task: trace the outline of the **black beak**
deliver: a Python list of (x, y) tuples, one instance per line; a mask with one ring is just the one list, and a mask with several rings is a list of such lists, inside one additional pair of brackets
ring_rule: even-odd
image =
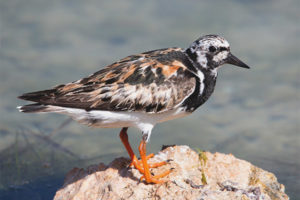
[(233, 54), (229, 53), (227, 58), (225, 62), (225, 63), (234, 65), (240, 67), (244, 68), (248, 68), (249, 69), (250, 67), (240, 60), (235, 56)]

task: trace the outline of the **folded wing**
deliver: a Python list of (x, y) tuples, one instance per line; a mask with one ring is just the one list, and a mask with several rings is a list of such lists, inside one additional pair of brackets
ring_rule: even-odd
[(65, 85), (61, 85), (49, 90), (40, 91), (26, 94), (19, 97), (22, 99), (32, 101), (44, 105), (52, 105), (66, 107), (79, 108), (87, 110), (133, 111), (156, 112), (162, 112), (172, 109), (176, 107), (189, 96), (193, 93), (196, 85), (196, 79), (184, 64), (182, 60), (183, 55), (181, 49), (175, 48), (158, 50), (127, 57), (97, 72), (86, 78)]

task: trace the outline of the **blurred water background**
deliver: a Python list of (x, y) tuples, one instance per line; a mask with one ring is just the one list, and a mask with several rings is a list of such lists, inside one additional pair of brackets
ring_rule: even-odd
[[(177, 46), (184, 48), (200, 36), (206, 34), (220, 34), (230, 42), (232, 52), (253, 68), (247, 70), (226, 65), (220, 70), (215, 92), (207, 103), (190, 116), (158, 125), (154, 129), (148, 148), (149, 152), (158, 152), (163, 144), (180, 144), (215, 152), (231, 153), (239, 158), (247, 160), (264, 169), (273, 172), (286, 187), (286, 191), (292, 199), (299, 199), (300, 177), (300, 91), (300, 68), (299, 64), (300, 40), (300, 0), (272, 0), (260, 1), (232, 0), (228, 1), (160, 0), (145, 1), (131, 0), (100, 1), (96, 0), (81, 1), (57, 0), (48, 1), (44, 0), (1, 0), (0, 5), (0, 194), (0, 199), (51, 199), (63, 182), (64, 174), (74, 167), (84, 167), (89, 164), (101, 162), (107, 163), (117, 157), (128, 156), (118, 137), (119, 129), (92, 129), (69, 120), (68, 117), (55, 114), (21, 114), (14, 108), (27, 103), (15, 98), (22, 93), (44, 89), (84, 77), (125, 56), (154, 49)], [(141, 135), (136, 129), (129, 129), (131, 144), (137, 149)]]

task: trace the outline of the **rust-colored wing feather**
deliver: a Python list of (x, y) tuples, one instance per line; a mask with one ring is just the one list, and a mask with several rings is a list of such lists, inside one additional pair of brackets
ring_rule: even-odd
[(49, 90), (42, 91), (24, 94), (19, 98), (49, 105), (53, 105), (91, 110), (131, 111), (162, 112), (174, 108), (193, 92), (196, 84), (196, 79), (193, 74), (188, 69), (184, 63), (185, 56), (180, 48), (171, 48), (153, 51), (127, 57), (97, 72), (86, 78), (65, 85), (61, 85)]

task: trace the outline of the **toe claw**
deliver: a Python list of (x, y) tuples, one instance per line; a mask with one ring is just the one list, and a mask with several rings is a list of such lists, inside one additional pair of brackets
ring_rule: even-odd
[(139, 180), (140, 182), (144, 179), (146, 178), (143, 176), (141, 176)]

